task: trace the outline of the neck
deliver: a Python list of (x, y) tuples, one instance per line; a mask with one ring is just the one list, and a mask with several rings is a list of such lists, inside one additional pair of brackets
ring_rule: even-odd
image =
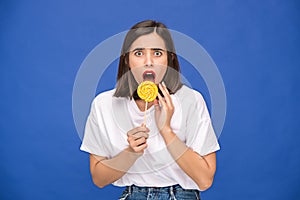
[[(144, 100), (139, 99), (135, 100), (135, 101), (140, 111), (143, 111), (141, 112), (145, 111), (146, 102)], [(155, 103), (152, 102), (148, 102), (147, 109), (148, 109)]]

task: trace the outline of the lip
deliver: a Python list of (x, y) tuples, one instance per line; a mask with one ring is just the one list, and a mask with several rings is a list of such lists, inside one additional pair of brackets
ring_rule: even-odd
[(144, 70), (143, 77), (143, 81), (146, 74), (151, 73), (153, 76), (153, 82), (155, 82), (156, 74), (154, 71), (150, 70), (146, 70), (145, 72)]

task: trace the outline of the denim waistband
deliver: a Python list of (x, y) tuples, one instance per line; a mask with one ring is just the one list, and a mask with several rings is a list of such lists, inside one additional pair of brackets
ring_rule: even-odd
[(142, 187), (134, 185), (129, 186), (125, 187), (128, 189), (129, 193), (134, 192), (147, 192), (151, 191), (164, 192), (168, 192), (172, 193), (178, 191), (194, 191), (198, 192), (198, 190), (189, 189), (185, 189), (183, 188), (178, 184), (175, 185), (163, 187)]
[(121, 197), (118, 199), (127, 200), (138, 200), (145, 199), (149, 200), (156, 199), (173, 199), (171, 200), (178, 199), (185, 199), (196, 200), (200, 200), (200, 194), (199, 190), (193, 189), (184, 189), (183, 189), (179, 184), (165, 187), (142, 187), (134, 185), (128, 186), (126, 188), (123, 192)]

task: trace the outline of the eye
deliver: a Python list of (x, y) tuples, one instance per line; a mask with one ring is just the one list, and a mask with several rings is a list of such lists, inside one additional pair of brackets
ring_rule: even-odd
[(133, 54), (136, 56), (138, 56), (138, 57), (143, 55), (143, 52), (141, 51), (137, 51)]
[(156, 51), (155, 50), (154, 55), (158, 57), (162, 55), (162, 52), (160, 51)]

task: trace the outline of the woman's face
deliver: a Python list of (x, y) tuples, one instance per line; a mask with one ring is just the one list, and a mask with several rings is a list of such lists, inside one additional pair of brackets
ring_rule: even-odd
[(151, 81), (157, 84), (161, 82), (167, 69), (168, 61), (167, 57), (167, 53), (164, 41), (157, 33), (151, 33), (146, 35), (141, 36), (135, 40), (132, 44), (130, 48), (129, 57), (129, 66), (132, 72), (135, 79), (139, 84), (146, 80)]

